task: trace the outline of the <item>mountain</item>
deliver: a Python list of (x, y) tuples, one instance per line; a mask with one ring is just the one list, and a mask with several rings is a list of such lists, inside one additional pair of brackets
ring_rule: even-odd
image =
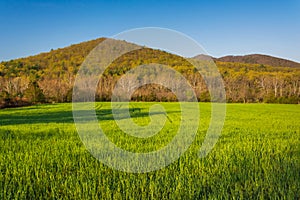
[(251, 55), (237, 56), (226, 56), (214, 59), (214, 60), (224, 62), (235, 62), (240, 63), (257, 64), (273, 66), (278, 67), (287, 67), (300, 68), (300, 63), (284, 59), (271, 56), (267, 55), (257, 54), (249, 54)]
[(216, 58), (212, 57), (213, 56), (203, 54), (199, 54), (199, 55), (192, 57), (192, 59), (201, 60), (205, 60), (203, 61), (210, 60), (216, 60)]
[[(29, 57), (16, 59), (0, 63), (0, 107), (8, 107), (32, 104), (42, 102), (68, 102), (72, 101), (73, 86), (77, 71), (91, 50), (95, 48), (99, 43), (103, 42), (106, 38), (101, 38), (89, 41), (54, 50)], [(255, 55), (237, 56), (227, 56), (220, 58), (214, 58), (207, 55), (199, 55), (193, 58), (195, 62), (202, 64), (204, 72), (209, 67), (207, 60), (212, 59), (215, 61), (218, 68), (224, 81), (226, 92), (226, 97), (228, 102), (262, 102), (285, 103), (300, 103), (300, 64), (295, 62), (264, 55), (254, 54)], [(110, 101), (113, 88), (120, 78), (131, 69), (143, 64), (157, 63), (169, 66), (183, 75), (187, 80), (195, 92), (199, 101), (210, 101), (210, 95), (203, 78), (189, 62), (186, 58), (160, 50), (145, 47), (125, 54), (116, 59), (107, 69), (100, 78), (95, 100), (104, 101)], [(167, 88), (157, 85), (149, 85), (141, 86), (132, 96), (132, 100), (137, 101), (176, 101), (174, 94)], [(115, 41), (122, 43), (121, 50), (126, 50), (130, 45), (137, 46), (126, 42), (127, 41)], [(171, 81), (175, 88), (180, 88), (181, 84), (172, 79)], [(139, 77), (139, 81), (142, 81), (148, 77)], [(214, 74), (211, 74), (209, 78), (213, 79)], [(111, 56), (111, 52), (107, 52), (107, 56)]]

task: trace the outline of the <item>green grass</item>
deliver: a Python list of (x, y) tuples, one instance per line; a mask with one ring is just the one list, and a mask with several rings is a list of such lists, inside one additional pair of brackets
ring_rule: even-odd
[[(227, 104), (227, 115), (222, 134), (212, 152), (206, 158), (199, 158), (198, 153), (210, 121), (210, 104), (201, 103), (201, 118), (199, 130), (195, 140), (189, 149), (179, 160), (160, 170), (147, 173), (129, 173), (113, 170), (95, 159), (84, 147), (76, 131), (72, 116), (71, 104), (42, 105), (20, 108), (0, 110), (0, 199), (34, 199), (39, 198), (62, 199), (143, 199), (147, 198), (164, 199), (300, 199), (300, 105), (244, 104)], [(131, 151), (144, 152), (151, 151), (161, 148), (169, 142), (176, 133), (180, 119), (180, 111), (177, 103), (162, 103), (168, 114), (168, 119), (165, 128), (157, 135), (147, 139), (139, 139), (126, 135), (116, 126), (111, 113), (109, 103), (98, 103), (97, 108), (98, 118), (101, 122), (101, 126), (109, 138), (120, 147)], [(141, 125), (146, 125), (151, 121), (148, 114), (149, 108), (154, 103), (132, 103), (131, 116), (135, 122)], [(140, 108), (137, 113), (136, 108)]]

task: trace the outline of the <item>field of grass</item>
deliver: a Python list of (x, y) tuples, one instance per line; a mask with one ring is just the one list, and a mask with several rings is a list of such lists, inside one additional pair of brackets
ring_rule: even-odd
[[(198, 154), (210, 121), (210, 104), (200, 103), (201, 113), (200, 126), (196, 138), (190, 147), (180, 159), (160, 170), (147, 173), (130, 173), (118, 171), (110, 168), (95, 159), (85, 148), (76, 131), (72, 115), (72, 104), (64, 104), (42, 105), (28, 107), (0, 110), (0, 199), (35, 199), (39, 198), (62, 199), (146, 199), (150, 198), (159, 199), (293, 199), (300, 199), (300, 105), (250, 104), (228, 104), (226, 120), (224, 125), (222, 134), (214, 148), (206, 158), (199, 158)], [(169, 142), (177, 131), (180, 118), (180, 111), (177, 103), (162, 103), (168, 114), (166, 126), (158, 135), (145, 139), (140, 139), (129, 137), (117, 128), (110, 111), (109, 103), (98, 103), (97, 115), (102, 127), (109, 139), (122, 148), (132, 151), (144, 152), (151, 151), (161, 148)], [(133, 110), (131, 114), (134, 121), (139, 124), (145, 124), (149, 123), (148, 109), (154, 103), (132, 103)]]

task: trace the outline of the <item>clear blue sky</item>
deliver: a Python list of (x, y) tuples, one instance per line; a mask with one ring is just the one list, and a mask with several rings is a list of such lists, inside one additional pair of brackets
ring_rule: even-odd
[(206, 50), (210, 54), (217, 57), (230, 54), (237, 55), (253, 53), (260, 53), (277, 56), (293, 60), (300, 61), (300, 0), (284, 0), (280, 1), (262, 0), (223, 0), (170, 1), (138, 0), (110, 1), (5, 1), (0, 1), (0, 22), (1, 26), (0, 35), (0, 60), (7, 60), (32, 55), (76, 43), (101, 37), (108, 37), (129, 29), (141, 27), (162, 27), (176, 30), (185, 33), (200, 43)]

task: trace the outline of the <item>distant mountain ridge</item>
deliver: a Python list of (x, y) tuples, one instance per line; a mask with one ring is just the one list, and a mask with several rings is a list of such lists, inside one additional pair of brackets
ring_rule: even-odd
[(211, 57), (213, 56), (202, 54), (198, 54), (200, 55), (197, 55), (193, 57), (192, 58), (192, 59), (203, 60), (212, 60), (210, 59), (215, 60), (218, 58)]
[[(239, 55), (233, 56), (235, 55), (229, 55), (217, 58), (209, 55), (204, 54), (200, 54), (193, 57), (191, 59), (204, 60), (211, 60), (222, 62), (239, 63), (252, 64), (256, 64), (267, 65), (275, 67), (283, 67), (300, 68), (300, 63), (286, 59), (281, 58), (268, 55), (260, 54)], [(26, 57), (22, 58), (13, 59), (11, 61), (15, 61), (27, 59), (30, 61), (32, 60), (36, 63), (36, 58), (40, 57), (39, 61), (44, 61), (51, 57), (48, 55), (53, 55), (57, 56), (61, 52), (65, 55), (67, 51), (67, 57), (71, 57), (79, 53), (85, 58), (91, 50), (95, 47), (101, 42), (107, 38), (98, 38), (93, 40), (83, 42), (76, 44), (71, 45), (63, 48), (59, 48), (55, 50), (51, 50), (50, 52), (44, 52), (39, 54)], [(83, 60), (81, 57), (78, 61), (77, 65), (80, 65)], [(10, 61), (2, 61), (1, 63), (6, 63)], [(58, 57), (58, 61), (62, 58)], [(45, 62), (44, 65), (48, 65)], [(68, 50), (71, 49), (71, 51)]]
[(277, 67), (285, 67), (300, 68), (300, 63), (285, 59), (261, 54), (256, 54), (242, 55), (236, 56), (230, 55), (218, 58), (203, 54), (200, 54), (192, 58), (194, 59), (203, 60), (207, 60), (212, 59), (215, 61), (224, 62), (241, 63), (252, 64), (256, 64), (267, 65)]
[(226, 56), (219, 58), (213, 60), (224, 62), (236, 62), (240, 63), (257, 64), (268, 65), (278, 67), (287, 67), (300, 68), (300, 63), (299, 63), (285, 59), (280, 58), (267, 55), (257, 54), (249, 54), (251, 55), (237, 56)]

